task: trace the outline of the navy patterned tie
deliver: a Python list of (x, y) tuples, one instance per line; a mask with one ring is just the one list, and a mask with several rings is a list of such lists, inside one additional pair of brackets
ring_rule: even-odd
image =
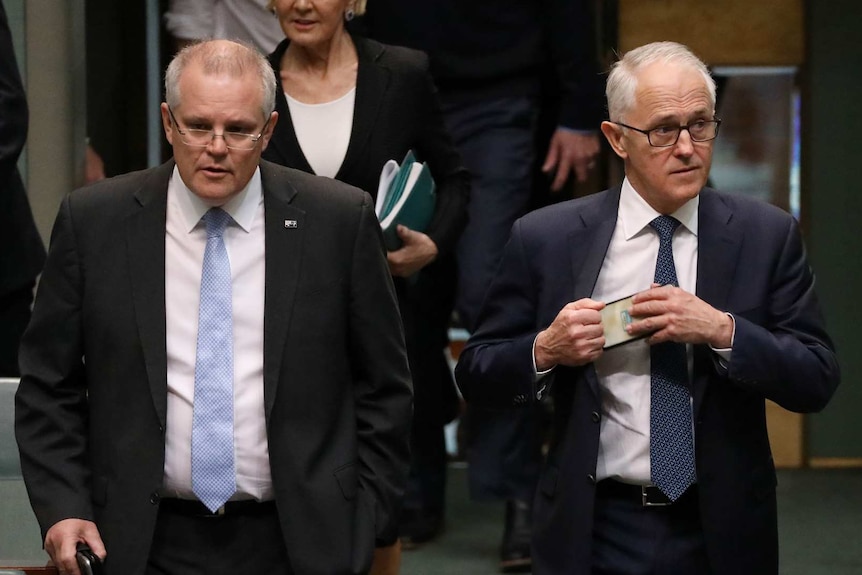
[(214, 512), (226, 502), (236, 490), (233, 432), (233, 373), (232, 296), (230, 264), (223, 238), (224, 230), (232, 217), (219, 208), (212, 208), (203, 217), (207, 230), (207, 240), (202, 269), (193, 412), (192, 441), (192, 489), (199, 499)]
[[(696, 480), (691, 409), (686, 352), (684, 343), (664, 342), (651, 346), (651, 387), (650, 444), (651, 480), (671, 501), (675, 501)], [(654, 283), (678, 285), (672, 250), (672, 238), (680, 222), (674, 218), (662, 215), (654, 219), (650, 224), (659, 233), (660, 243), (654, 277)]]

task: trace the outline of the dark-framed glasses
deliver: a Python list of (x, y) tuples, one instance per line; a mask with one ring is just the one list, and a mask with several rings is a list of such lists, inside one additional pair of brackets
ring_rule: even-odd
[(611, 122), (617, 125), (627, 128), (646, 135), (648, 139), (649, 144), (654, 147), (670, 147), (676, 144), (683, 130), (688, 131), (690, 137), (693, 142), (704, 142), (712, 140), (716, 138), (718, 134), (721, 120), (717, 118), (710, 120), (698, 120), (685, 125), (663, 125), (647, 130), (640, 129), (620, 122)]
[(232, 131), (225, 131), (220, 134), (216, 133), (213, 129), (181, 128), (170, 106), (168, 106), (170, 117), (180, 135), (181, 139), (186, 145), (194, 147), (206, 147), (212, 142), (215, 137), (221, 137), (224, 141), (227, 148), (238, 150), (250, 150), (254, 148), (265, 130), (270, 120), (268, 118), (259, 134), (254, 134)]

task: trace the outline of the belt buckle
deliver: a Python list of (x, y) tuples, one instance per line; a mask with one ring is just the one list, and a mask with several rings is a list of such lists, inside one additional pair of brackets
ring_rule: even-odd
[(645, 507), (662, 507), (671, 505), (672, 503), (668, 498), (664, 501), (651, 501), (649, 498), (649, 488), (655, 486), (641, 486), (642, 506)]
[(225, 504), (222, 504), (216, 511), (214, 515), (220, 517), (221, 517), (225, 515)]

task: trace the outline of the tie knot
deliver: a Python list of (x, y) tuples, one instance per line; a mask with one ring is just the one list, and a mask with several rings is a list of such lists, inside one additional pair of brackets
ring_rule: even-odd
[(220, 208), (216, 207), (211, 209), (203, 216), (203, 220), (206, 226), (208, 237), (215, 237), (222, 236), (226, 227), (232, 218), (229, 214)]
[(660, 215), (650, 222), (650, 226), (654, 228), (658, 233), (661, 241), (666, 241), (671, 240), (676, 229), (680, 225), (680, 221), (670, 216)]

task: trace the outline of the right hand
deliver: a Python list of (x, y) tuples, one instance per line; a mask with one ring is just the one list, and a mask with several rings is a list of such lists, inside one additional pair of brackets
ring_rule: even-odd
[(77, 545), (82, 542), (87, 544), (93, 552), (103, 560), (106, 556), (106, 550), (95, 523), (81, 519), (73, 518), (59, 521), (50, 527), (45, 538), (45, 548), (61, 575), (80, 575), (76, 557)]
[(599, 311), (605, 307), (605, 303), (586, 298), (567, 304), (558, 314), (549, 327), (538, 334), (535, 344), (535, 357), (537, 370), (544, 371), (556, 365), (578, 366), (593, 362), (601, 356), (605, 340)]

